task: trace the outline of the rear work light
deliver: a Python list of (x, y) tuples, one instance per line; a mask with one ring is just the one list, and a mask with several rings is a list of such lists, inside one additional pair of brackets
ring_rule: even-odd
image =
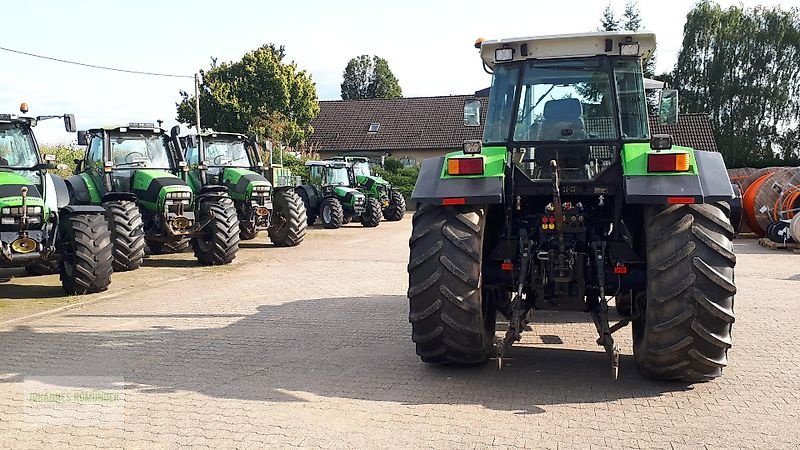
[(452, 176), (467, 175), (480, 175), (484, 173), (484, 159), (481, 157), (477, 157), (473, 158), (450, 158), (447, 162), (447, 173)]
[(689, 155), (688, 153), (648, 153), (648, 172), (686, 172), (690, 170)]

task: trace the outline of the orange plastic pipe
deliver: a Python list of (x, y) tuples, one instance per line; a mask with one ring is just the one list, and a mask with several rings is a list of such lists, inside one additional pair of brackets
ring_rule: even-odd
[(758, 223), (755, 216), (755, 201), (756, 195), (760, 187), (771, 174), (771, 173), (760, 176), (747, 189), (743, 196), (742, 201), (744, 212), (751, 230), (757, 234), (764, 236), (765, 232)]

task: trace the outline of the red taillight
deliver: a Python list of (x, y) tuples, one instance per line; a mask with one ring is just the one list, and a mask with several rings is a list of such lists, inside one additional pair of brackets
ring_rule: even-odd
[(464, 198), (445, 198), (443, 199), (442, 200), (442, 205), (462, 205), (466, 204), (466, 199)]
[(684, 172), (689, 171), (690, 167), (689, 162), (689, 155), (686, 153), (648, 153), (648, 172)]
[(448, 175), (480, 175), (484, 173), (484, 159), (481, 157), (474, 157), (472, 158), (452, 158), (448, 159), (447, 171)]
[(513, 269), (513, 263), (508, 260), (506, 260), (502, 263), (501, 264), (501, 269), (504, 271), (512, 271)]
[(620, 275), (624, 274), (627, 274), (628, 270), (627, 271), (627, 266), (621, 263), (619, 263), (614, 266), (614, 274)]
[(695, 201), (694, 197), (667, 197), (667, 203), (670, 204), (693, 204), (696, 202)]

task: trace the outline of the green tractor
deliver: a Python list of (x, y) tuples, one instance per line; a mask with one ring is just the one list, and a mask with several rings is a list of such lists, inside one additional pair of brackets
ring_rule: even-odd
[(372, 175), (370, 168), (370, 163), (369, 158), (363, 157), (347, 156), (333, 157), (329, 160), (336, 161), (343, 161), (347, 163), (351, 172), (351, 179), (355, 180), (357, 188), (369, 198), (376, 198), (381, 205), (383, 218), (388, 221), (398, 221), (402, 219), (405, 213), (406, 205), (405, 200), (401, 192), (393, 188), (391, 184), (381, 177)]
[[(69, 295), (94, 293), (106, 290), (111, 281), (112, 267), (112, 250), (111, 237), (102, 208), (94, 206), (71, 205), (67, 187), (63, 179), (46, 171), (55, 168), (53, 155), (47, 155), (42, 160), (33, 130), (39, 121), (54, 118), (63, 118), (67, 132), (75, 132), (75, 120), (73, 115), (26, 117), (0, 113), (0, 268), (27, 267), (57, 268), (64, 291)], [(27, 114), (27, 105), (23, 104), (19, 111)]]
[[(729, 203), (734, 197), (721, 154), (673, 145), (670, 135), (650, 135), (641, 61), (655, 50), (655, 35), (647, 33), (604, 32), (477, 42), (484, 65), (493, 75), (482, 141), (465, 141), (461, 151), (424, 161), (411, 198), (420, 205), (413, 218), (408, 269), (412, 339), (423, 362), (478, 365), (495, 356), (498, 366), (538, 310), (581, 311), (590, 313), (599, 336), (597, 342), (608, 353), (614, 378), (618, 375), (619, 349), (611, 335), (631, 323), (634, 360), (640, 372), (648, 377), (696, 382), (719, 377), (726, 363), (734, 317), (734, 256)], [(661, 90), (660, 121), (677, 122), (676, 91)], [(465, 119), (479, 117), (480, 102), (465, 103)], [(504, 335), (496, 337), (497, 313), (509, 321)], [(620, 318), (613, 323), (608, 310), (613, 297)]]
[(179, 150), (178, 143), (162, 129), (150, 123), (131, 123), (125, 126), (92, 129), (78, 132), (79, 145), (88, 146), (83, 160), (76, 160), (76, 174), (66, 179), (74, 203), (85, 205), (100, 205), (104, 207), (110, 225), (114, 247), (114, 269), (118, 271), (134, 270), (142, 264), (146, 245), (154, 253), (169, 250), (180, 250), (190, 243), (199, 262), (204, 265), (220, 265), (232, 262), (238, 250), (239, 238), (239, 224), (233, 203), (225, 188), (218, 186), (202, 187), (196, 196), (187, 182), (188, 168)]
[(380, 224), (382, 212), (381, 205), (375, 197), (367, 197), (357, 189), (353, 188), (355, 180), (351, 178), (351, 173), (346, 162), (340, 161), (308, 161), (305, 165), (309, 167), (309, 177), (308, 184), (299, 185), (296, 189), (306, 208), (309, 226), (313, 224), (317, 217), (321, 217), (324, 228), (335, 229), (354, 220), (360, 221), (364, 227), (375, 227)]
[(240, 227), (240, 239), (245, 240), (255, 239), (260, 231), (267, 231), (269, 237), (275, 246), (282, 247), (296, 246), (304, 240), (307, 224), (306, 209), (301, 199), (294, 190), (296, 182), (291, 170), (271, 161), (265, 165), (260, 156), (255, 142), (240, 134), (217, 132), (210, 132), (199, 135), (192, 135), (179, 139), (185, 149), (185, 154), (189, 169), (189, 184), (196, 193), (204, 186), (225, 186), (233, 200), (238, 216)]

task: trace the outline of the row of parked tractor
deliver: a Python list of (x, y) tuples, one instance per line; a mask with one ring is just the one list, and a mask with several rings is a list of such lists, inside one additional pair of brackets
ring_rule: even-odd
[[(235, 259), (241, 240), (255, 240), (264, 231), (276, 247), (295, 247), (303, 241), (307, 228), (319, 218), (325, 228), (337, 228), (351, 222), (359, 222), (365, 227), (377, 227), (382, 220), (401, 221), (405, 211), (404, 197), (385, 180), (371, 174), (368, 158), (340, 157), (330, 160), (308, 162), (309, 180), (302, 180), (283, 165), (282, 150), (275, 159), (271, 147), (268, 158), (262, 157), (262, 148), (255, 139), (238, 133), (216, 132), (182, 135), (178, 126), (168, 132), (152, 123), (139, 123), (77, 131), (73, 114), (31, 117), (0, 113), (0, 268), (23, 267), (33, 274), (58, 273), (67, 294), (84, 294), (102, 291), (110, 285), (112, 272), (135, 270), (141, 266), (146, 254), (182, 251), (191, 247), (200, 265), (227, 265)], [(58, 168), (54, 155), (41, 155), (32, 129), (40, 120), (63, 118), (67, 132), (77, 132), (78, 145), (85, 147), (84, 158), (75, 161), (75, 173), (65, 179), (47, 171)], [(23, 104), (19, 111), (27, 114), (27, 105)]]

